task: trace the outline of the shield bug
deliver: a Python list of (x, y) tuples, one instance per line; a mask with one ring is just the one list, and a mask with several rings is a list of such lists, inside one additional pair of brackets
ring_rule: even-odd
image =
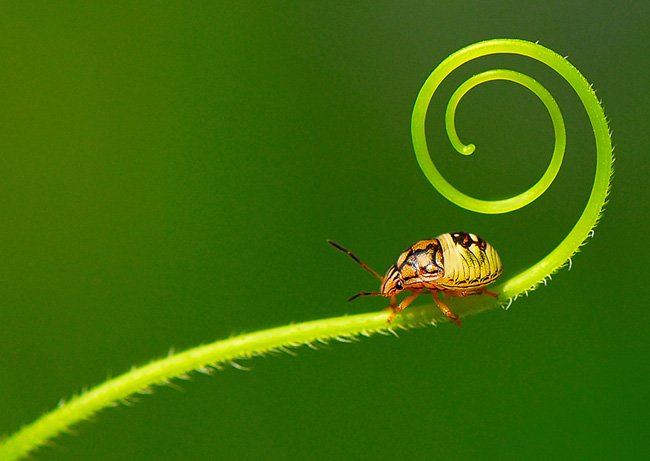
[[(494, 297), (498, 295), (485, 289), (502, 274), (502, 265), (496, 250), (488, 243), (473, 233), (456, 232), (443, 234), (435, 238), (418, 241), (401, 253), (395, 264), (391, 265), (383, 278), (350, 251), (328, 239), (328, 243), (338, 250), (348, 255), (370, 273), (381, 280), (381, 287), (379, 292), (362, 292), (349, 298), (348, 302), (362, 296), (381, 296), (390, 298), (390, 307), (392, 311), (387, 321), (391, 322), (398, 313), (406, 308), (422, 293), (430, 293), (443, 314), (458, 325), (462, 324), (457, 315), (439, 298), (439, 294), (457, 297), (484, 294)], [(397, 304), (397, 294), (407, 290), (412, 293)]]

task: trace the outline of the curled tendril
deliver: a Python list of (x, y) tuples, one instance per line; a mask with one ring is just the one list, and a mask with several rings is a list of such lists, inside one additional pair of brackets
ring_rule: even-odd
[(524, 56), (540, 61), (554, 70), (568, 82), (580, 99), (588, 115), (595, 137), (597, 162), (594, 182), (588, 202), (577, 223), (561, 243), (540, 261), (494, 288), (503, 302), (535, 287), (568, 262), (584, 241), (589, 237), (603, 210), (609, 189), (613, 161), (610, 133), (604, 112), (592, 88), (582, 74), (563, 57), (536, 43), (513, 39), (496, 39), (476, 43), (460, 50), (446, 58), (429, 76), (420, 91), (414, 106), (411, 128), (414, 147), (419, 165), (430, 182), (444, 197), (461, 207), (476, 212), (494, 214), (510, 212), (523, 207), (540, 197), (554, 180), (562, 164), (566, 142), (566, 131), (561, 111), (550, 93), (537, 81), (526, 75), (512, 70), (498, 69), (483, 72), (468, 79), (453, 93), (448, 104), (445, 117), (447, 134), (455, 150), (464, 155), (471, 155), (476, 147), (472, 144), (465, 144), (460, 141), (455, 125), (455, 111), (462, 97), (473, 88), (482, 83), (497, 80), (507, 80), (521, 85), (533, 92), (547, 108), (554, 128), (555, 142), (550, 164), (540, 180), (529, 189), (513, 197), (496, 201), (481, 200), (462, 193), (445, 180), (432, 162), (425, 136), (425, 120), (428, 107), (434, 93), (442, 81), (459, 66), (477, 58), (495, 54), (512, 54)]

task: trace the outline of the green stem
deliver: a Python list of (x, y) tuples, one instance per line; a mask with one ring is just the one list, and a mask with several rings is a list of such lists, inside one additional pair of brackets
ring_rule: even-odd
[(73, 425), (90, 417), (102, 409), (124, 400), (137, 393), (148, 393), (152, 386), (168, 383), (173, 378), (183, 377), (192, 371), (198, 370), (206, 373), (222, 364), (234, 364), (234, 360), (255, 357), (274, 350), (280, 350), (305, 344), (314, 347), (318, 344), (330, 340), (348, 341), (360, 335), (366, 336), (379, 332), (395, 333), (395, 329), (401, 329), (434, 323), (439, 316), (431, 307), (419, 306), (406, 311), (391, 323), (387, 323), (388, 311), (325, 319), (274, 328), (243, 335), (197, 347), (154, 361), (103, 383), (60, 405), (31, 424), (24, 427), (0, 444), (0, 460), (7, 461), (20, 459)]
[[(611, 173), (612, 154), (608, 128), (603, 111), (593, 91), (582, 75), (562, 57), (539, 45), (519, 40), (492, 40), (472, 45), (450, 56), (429, 76), (416, 101), (412, 122), (413, 143), (420, 166), (434, 186), (447, 198), (462, 207), (484, 213), (500, 213), (517, 209), (534, 200), (543, 193), (553, 180), (561, 164), (565, 142), (565, 129), (559, 109), (550, 94), (538, 83), (531, 78), (513, 71), (501, 70), (488, 71), (473, 77), (459, 87), (450, 100), (446, 116), (449, 137), (456, 149), (467, 156), (473, 152), (474, 145), (463, 145), (457, 136), (454, 123), (455, 109), (464, 94), (478, 84), (497, 79), (508, 80), (521, 84), (535, 93), (546, 106), (553, 122), (556, 137), (553, 157), (550, 166), (540, 181), (529, 190), (513, 198), (494, 202), (478, 200), (464, 195), (444, 180), (431, 161), (426, 143), (424, 124), (427, 108), (434, 91), (446, 75), (463, 63), (481, 56), (498, 53), (518, 54), (531, 57), (549, 65), (568, 81), (581, 99), (590, 118), (596, 139), (597, 153), (596, 175), (592, 192), (585, 210), (573, 229), (557, 248), (535, 265), (497, 286), (501, 301), (514, 297), (535, 286), (564, 264), (577, 250), (598, 220), (606, 199)], [(346, 341), (360, 335), (367, 336), (376, 332), (393, 332), (398, 328), (406, 328), (432, 323), (440, 318), (440, 313), (426, 305), (405, 310), (389, 325), (387, 311), (306, 322), (242, 335), (178, 353), (131, 370), (69, 400), (4, 440), (0, 445), (0, 460), (10, 461), (22, 458), (77, 423), (90, 417), (102, 409), (124, 400), (135, 394), (148, 392), (152, 386), (168, 383), (171, 379), (181, 377), (192, 371), (207, 372), (238, 359), (254, 357), (268, 352), (306, 344), (312, 346), (331, 339)], [(463, 316), (495, 308), (498, 304), (487, 297), (473, 297), (455, 308)]]

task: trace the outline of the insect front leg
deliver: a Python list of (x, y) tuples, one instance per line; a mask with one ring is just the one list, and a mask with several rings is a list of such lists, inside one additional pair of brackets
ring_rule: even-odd
[(403, 299), (399, 305), (395, 306), (396, 297), (394, 296), (391, 297), (391, 308), (392, 310), (388, 318), (388, 323), (391, 323), (397, 314), (408, 307), (415, 299), (419, 296), (420, 292), (414, 292), (413, 294)]
[(456, 314), (441, 300), (437, 297), (438, 291), (432, 291), (431, 293), (434, 301), (445, 316), (447, 317), (457, 325), (461, 327), (462, 323)]

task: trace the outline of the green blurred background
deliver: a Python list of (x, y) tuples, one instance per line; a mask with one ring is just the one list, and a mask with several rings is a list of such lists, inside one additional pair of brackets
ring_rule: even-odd
[(413, 241), (460, 229), (479, 233), (500, 251), (508, 276), (542, 257), (568, 232), (586, 203), (595, 167), (593, 137), (577, 98), (553, 72), (523, 58), (495, 57), (465, 67), (446, 82), (430, 111), (430, 141), (444, 176), (465, 192), (491, 199), (522, 191), (541, 175), (550, 157), (553, 135), (546, 111), (534, 97), (514, 84), (494, 83), (475, 89), (461, 104), (458, 123), (462, 139), (478, 144), (477, 155), (465, 159), (453, 152), (442, 130), (442, 109), (454, 86), (472, 73), (498, 65), (532, 73), (555, 95), (565, 115), (569, 136), (565, 166), (549, 191), (529, 208), (506, 215), (485, 217), (457, 208), (435, 192), (417, 166), (410, 142), (410, 112), (417, 92), (431, 70), (450, 53), (482, 38), (515, 37), (538, 41), (570, 59), (596, 87), (611, 121), (617, 157), (615, 182), (604, 218), (582, 253), (546, 287), (515, 303), (509, 311), (495, 311), (467, 319), (462, 328), (445, 325), (325, 349), (250, 361), (251, 372), (228, 369), (214, 377), (197, 376), (180, 391), (163, 387), (134, 406), (109, 409), (36, 455), (40, 460), (326, 459), (641, 459), (650, 456), (648, 260), (648, 19), (648, 2), (550, 2), (545, 6), (505, 1), (428, 3), (391, 2), (315, 3), (54, 2), (4, 3), (0, 17), (0, 216), (2, 220), (0, 332), (0, 433), (9, 433), (53, 407), (63, 397), (166, 353), (235, 334), (291, 322), (381, 309), (382, 299), (364, 299), (348, 305), (344, 299), (358, 291), (376, 289), (376, 281), (324, 242), (335, 238), (382, 272)]

